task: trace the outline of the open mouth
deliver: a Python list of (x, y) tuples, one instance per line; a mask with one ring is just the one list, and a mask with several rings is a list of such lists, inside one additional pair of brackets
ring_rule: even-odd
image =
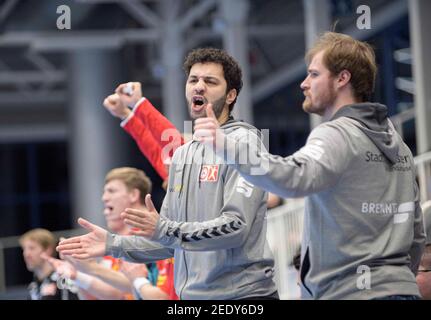
[(104, 213), (106, 214), (110, 214), (113, 210), (114, 208), (113, 206), (109, 206), (105, 205), (104, 209)]
[(200, 111), (203, 109), (207, 102), (205, 98), (202, 96), (193, 96), (192, 101), (192, 109), (195, 111)]

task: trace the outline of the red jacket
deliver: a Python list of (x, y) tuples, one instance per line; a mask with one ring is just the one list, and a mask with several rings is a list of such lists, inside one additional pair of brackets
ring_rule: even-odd
[(133, 110), (131, 115), (124, 120), (121, 125), (134, 139), (142, 152), (163, 180), (167, 180), (168, 174), (166, 166), (170, 164), (170, 160), (175, 150), (184, 143), (184, 139), (180, 133), (170, 121), (165, 117), (153, 106), (149, 100), (143, 98), (137, 104)]

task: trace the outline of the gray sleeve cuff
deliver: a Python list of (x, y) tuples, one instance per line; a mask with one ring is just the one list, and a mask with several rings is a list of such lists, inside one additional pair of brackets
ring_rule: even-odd
[(123, 127), (127, 124), (130, 119), (135, 115), (136, 111), (139, 107), (146, 99), (145, 97), (142, 97), (135, 105), (132, 109), (131, 111), (132, 111), (128, 116), (121, 121), (120, 126)]
[(105, 251), (107, 256), (108, 255), (117, 258), (121, 256), (121, 250), (122, 252), (121, 243), (121, 236), (116, 235), (111, 233), (108, 233), (106, 243), (106, 247)]
[(161, 216), (160, 216), (157, 222), (154, 234), (152, 238), (150, 240), (155, 242), (159, 242), (159, 244), (164, 237), (165, 239), (167, 227), (167, 221)]
[(134, 116), (134, 112), (132, 111), (133, 112), (129, 113), (129, 115), (121, 121), (120, 126), (123, 127), (127, 124), (130, 119)]

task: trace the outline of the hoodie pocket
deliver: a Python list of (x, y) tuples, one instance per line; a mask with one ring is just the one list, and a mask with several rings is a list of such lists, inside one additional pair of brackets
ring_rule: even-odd
[(305, 282), (305, 278), (310, 268), (309, 251), (309, 247), (307, 247), (301, 266), (300, 276), (301, 282), (303, 286), (311, 296), (313, 296), (310, 290), (306, 285)]

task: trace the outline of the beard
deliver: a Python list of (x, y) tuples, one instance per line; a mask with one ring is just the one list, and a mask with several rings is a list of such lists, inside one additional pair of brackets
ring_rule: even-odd
[[(217, 119), (219, 118), (222, 113), (224, 109), (224, 107), (226, 103), (226, 94), (219, 99), (213, 102), (212, 104), (213, 110)], [(207, 117), (206, 113), (206, 109), (205, 112), (205, 114)]]
[[(213, 110), (217, 119), (219, 118), (223, 111), (226, 103), (226, 99), (227, 97), (228, 96), (224, 95), (222, 97), (218, 99), (213, 102), (212, 103)], [(197, 113), (192, 110), (192, 103), (193, 102), (189, 101), (189, 114), (192, 120), (195, 120), (199, 118), (207, 117), (206, 110), (206, 108), (204, 108), (199, 112)], [(209, 101), (205, 101), (205, 104), (211, 103)]]
[(314, 114), (323, 115), (327, 109), (333, 105), (336, 98), (335, 90), (331, 87), (329, 86), (323, 95), (320, 96), (318, 102), (314, 97), (314, 100), (312, 95), (306, 96), (304, 101), (302, 105), (303, 110), (308, 113), (310, 114)]

